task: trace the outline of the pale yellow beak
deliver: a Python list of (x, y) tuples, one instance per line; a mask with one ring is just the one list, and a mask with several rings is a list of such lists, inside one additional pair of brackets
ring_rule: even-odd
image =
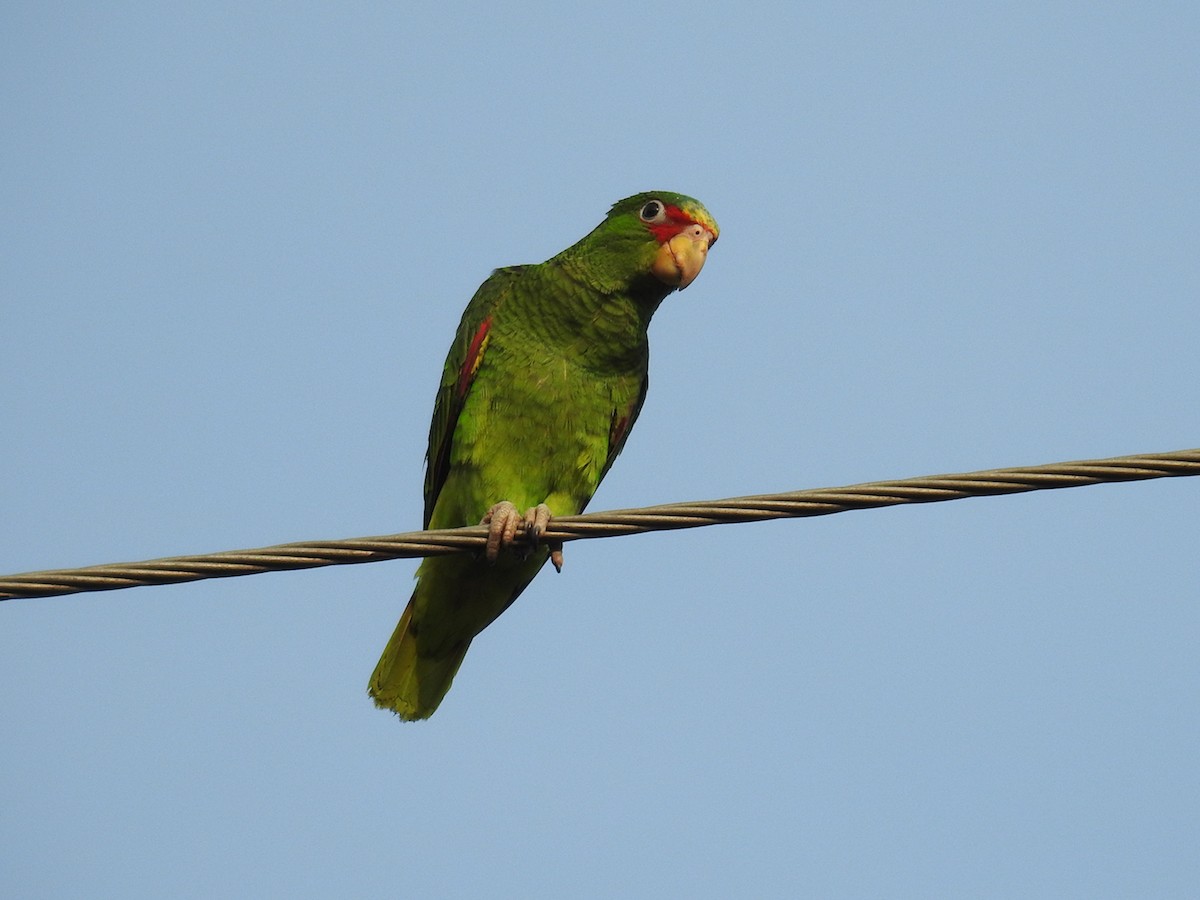
[(708, 249), (716, 237), (701, 224), (692, 224), (660, 246), (651, 268), (652, 274), (666, 284), (684, 289), (698, 276), (705, 262)]

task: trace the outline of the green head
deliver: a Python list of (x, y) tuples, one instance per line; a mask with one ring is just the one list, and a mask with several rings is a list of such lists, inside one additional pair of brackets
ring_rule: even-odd
[(676, 193), (661, 191), (641, 193), (617, 202), (600, 225), (580, 241), (554, 259), (602, 290), (622, 290), (634, 283), (655, 280), (663, 286), (662, 294), (687, 287), (701, 271), (710, 246), (717, 240), (719, 229), (710, 213), (695, 199)]

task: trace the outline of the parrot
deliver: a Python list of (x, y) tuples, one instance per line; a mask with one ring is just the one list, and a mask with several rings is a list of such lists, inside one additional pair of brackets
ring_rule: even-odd
[(554, 517), (581, 513), (621, 451), (646, 397), (648, 378), (648, 325), (659, 304), (673, 291), (685, 289), (697, 277), (719, 232), (715, 220), (697, 199), (664, 191), (637, 194), (615, 203), (601, 223), (582, 239), (543, 263), (498, 268), (483, 282), (467, 306), (444, 364), (430, 428), (424, 485), (424, 528), (438, 529), (487, 524), (487, 544), (481, 552), (428, 557), (418, 566), (415, 589), (368, 683), (375, 704), (407, 721), (427, 719), (441, 704), (473, 639), (512, 604), (548, 560), (561, 572), (563, 548), (539, 540)]

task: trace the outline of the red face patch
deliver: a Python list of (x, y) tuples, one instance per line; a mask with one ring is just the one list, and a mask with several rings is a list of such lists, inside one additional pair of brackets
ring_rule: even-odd
[(676, 205), (665, 205), (664, 210), (666, 217), (666, 221), (656, 224), (647, 223), (646, 227), (660, 243), (665, 243), (688, 226), (695, 223), (694, 219)]

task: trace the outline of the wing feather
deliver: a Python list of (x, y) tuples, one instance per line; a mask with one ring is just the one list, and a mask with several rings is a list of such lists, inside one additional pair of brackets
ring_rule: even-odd
[(496, 270), (479, 288), (465, 310), (447, 357), (435, 402), (426, 457), (427, 464), (424, 488), (424, 527), (428, 528), (437, 500), (450, 469), (455, 430), (477, 374), (484, 361), (495, 311), (507, 294), (512, 281), (526, 266), (516, 266)]
[(608, 453), (600, 474), (600, 481), (604, 478), (624, 446), (626, 440), (640, 412), (646, 397), (648, 386), (648, 377), (643, 374), (636, 398), (624, 409), (614, 409), (611, 415), (610, 424)]

